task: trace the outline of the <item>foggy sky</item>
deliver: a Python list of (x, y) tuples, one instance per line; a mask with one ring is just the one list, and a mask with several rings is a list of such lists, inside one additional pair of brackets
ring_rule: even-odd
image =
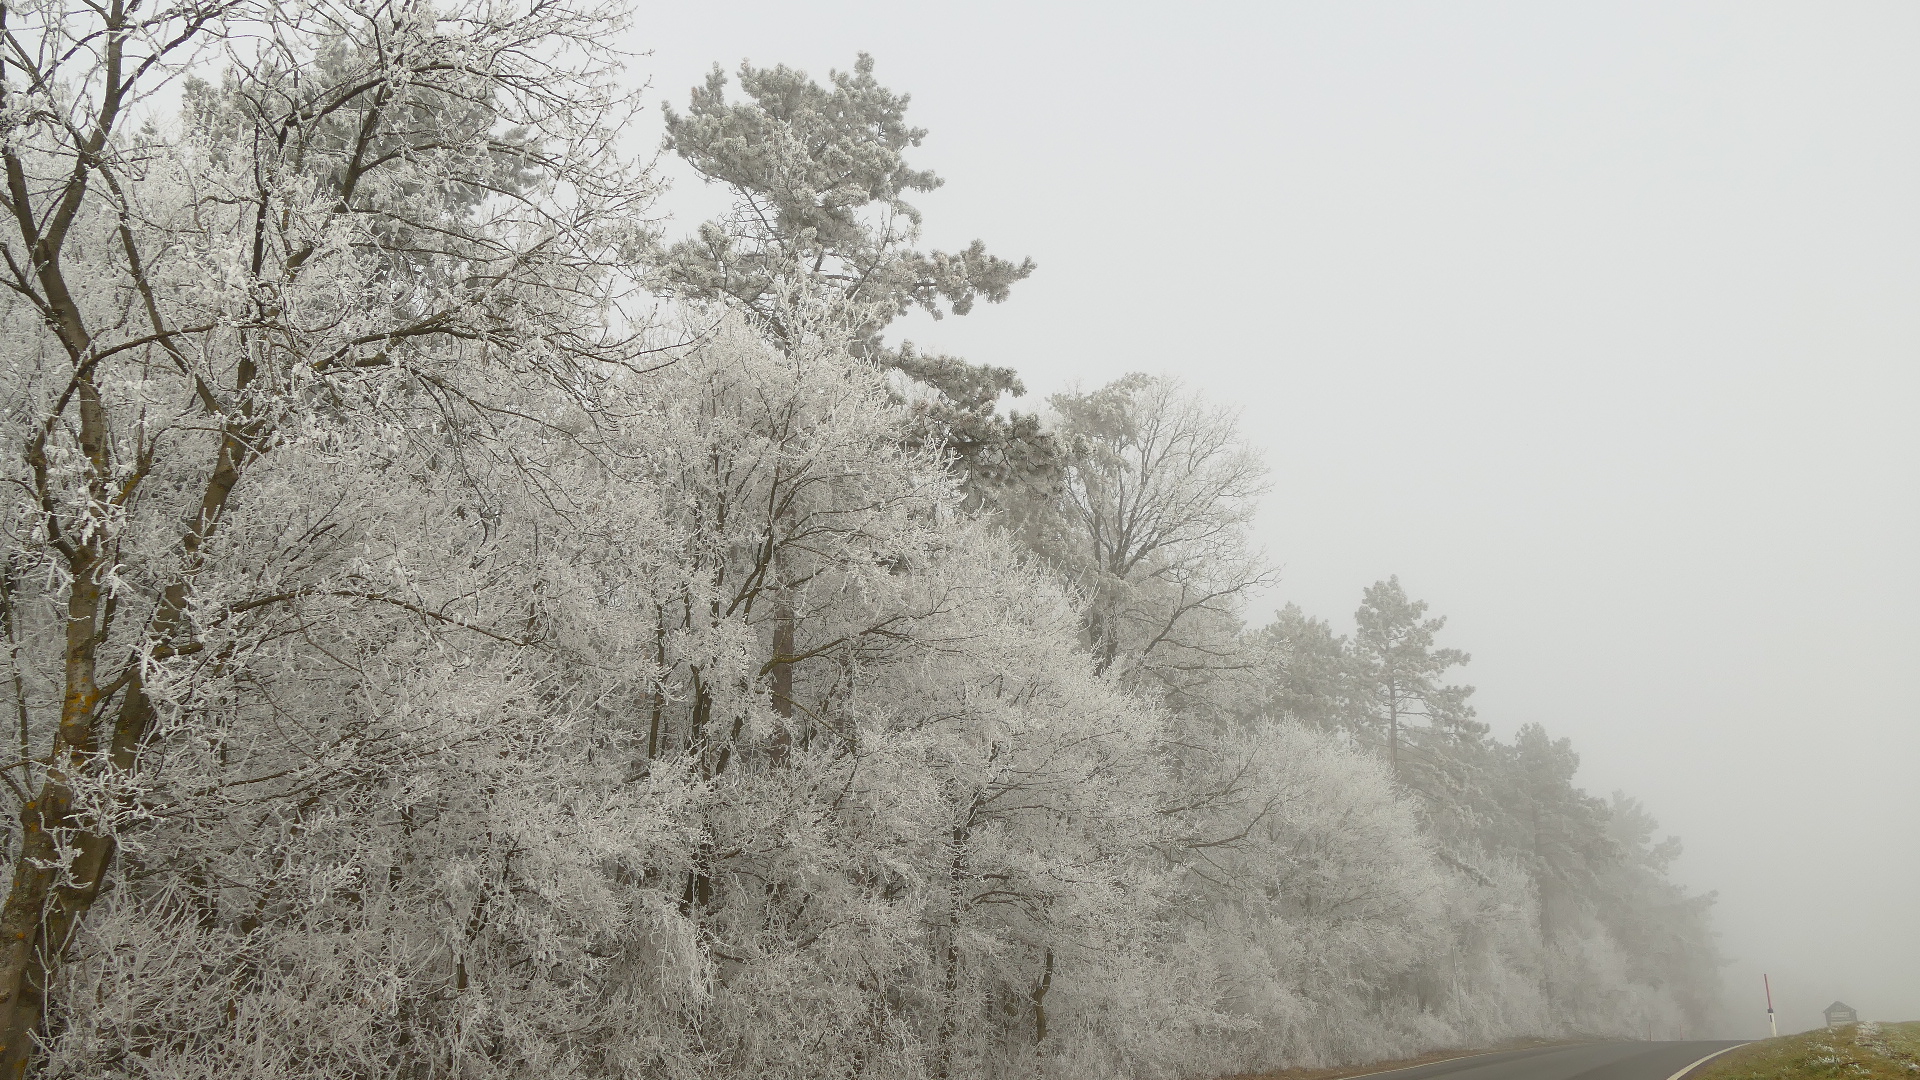
[[(1289, 600), (1347, 630), (1363, 586), (1391, 573), (1450, 620), (1441, 643), (1471, 650), (1479, 713), (1503, 736), (1531, 720), (1575, 741), (1590, 792), (1626, 788), (1687, 843), (1678, 879), (1717, 892), (1737, 1035), (1765, 1034), (1760, 972), (1771, 973), (1783, 1031), (1811, 1027), (1836, 996), (1873, 1019), (1920, 1019), (1920, 706), (1909, 686), (1920, 658), (1920, 363), (1920, 8), (1909, 3), (1733, 4), (899, 4), (738, 2), (640, 9), (633, 46), (654, 51), (640, 69), (679, 108), (711, 62), (789, 63), (821, 79), (865, 49), (931, 136), (911, 162), (940, 172), (948, 187), (923, 199), (932, 245), (955, 248), (978, 236), (997, 254), (1041, 264), (1008, 304), (903, 329), (916, 342), (1020, 370), (1035, 397), (1137, 370), (1173, 374), (1237, 406), (1274, 471), (1260, 536), (1285, 579), (1253, 617)], [(696, 214), (714, 204), (681, 169), (667, 207)]]

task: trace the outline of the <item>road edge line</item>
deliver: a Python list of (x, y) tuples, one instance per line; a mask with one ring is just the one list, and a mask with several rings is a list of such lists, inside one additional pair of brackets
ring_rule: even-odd
[(1680, 1080), (1695, 1069), (1709, 1061), (1728, 1052), (1750, 1044), (1750, 1041), (1741, 1042), (1708, 1055), (1681, 1069), (1666, 1079), (1669, 1080)]

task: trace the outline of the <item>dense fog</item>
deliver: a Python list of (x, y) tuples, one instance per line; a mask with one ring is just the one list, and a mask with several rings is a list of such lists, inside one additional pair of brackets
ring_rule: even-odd
[[(1694, 1038), (1729, 1026), (1713, 894), (1674, 872), (1682, 848), (1627, 776), (1598, 790), (1552, 710), (1495, 727), (1468, 678), (1477, 641), (1392, 566), (1344, 582), (1336, 610), (1292, 602), (1286, 554), (1263, 542), (1313, 458), (1276, 460), (1258, 414), (1161, 350), (1146, 372), (1088, 362), (1085, 380), (1030, 395), (1012, 356), (950, 356), (930, 331), (1019, 307), (1047, 271), (1007, 236), (930, 240), (949, 201), (906, 84), (865, 52), (830, 67), (717, 65), (662, 107), (629, 43), (661, 28), (583, 3), (353, 6), (317, 4), (18, 9), (5, 24), (4, 425), (8, 554), (0, 595), (17, 759), (6, 765), (9, 893), (0, 915), (0, 1072), (53, 1077), (1218, 1076), (1277, 1066), (1352, 1063), (1535, 1037)], [(1395, 514), (1412, 538), (1434, 527), (1409, 507)], [(1599, 655), (1588, 678), (1631, 678)]]

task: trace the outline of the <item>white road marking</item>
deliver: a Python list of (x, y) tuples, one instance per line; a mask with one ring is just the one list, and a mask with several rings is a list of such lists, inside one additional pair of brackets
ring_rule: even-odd
[(1716, 1057), (1748, 1044), (1744, 1042), (1717, 1051), (1702, 1058), (1683, 1068), (1671, 1076), (1666, 1080), (1680, 1080), (1694, 1069)]

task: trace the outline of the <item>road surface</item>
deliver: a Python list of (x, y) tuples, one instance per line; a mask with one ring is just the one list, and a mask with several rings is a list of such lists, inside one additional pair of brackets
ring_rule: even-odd
[(1689, 1065), (1717, 1051), (1740, 1045), (1738, 1041), (1634, 1042), (1621, 1041), (1516, 1050), (1455, 1059), (1373, 1074), (1353, 1080), (1472, 1080), (1667, 1080)]

